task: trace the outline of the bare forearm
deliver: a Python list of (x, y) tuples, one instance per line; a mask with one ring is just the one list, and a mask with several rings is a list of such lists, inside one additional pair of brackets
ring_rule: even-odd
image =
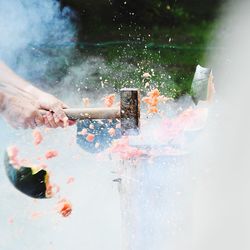
[[(68, 125), (68, 119), (63, 109), (67, 107), (63, 102), (52, 95), (41, 90), (37, 88), (27, 81), (23, 79), (12, 71), (7, 65), (0, 61), (0, 110), (8, 122), (14, 127), (21, 127), (25, 128), (29, 127), (33, 128), (38, 125), (44, 125), (53, 128), (55, 128), (59, 126), (64, 127)], [(40, 109), (47, 111), (44, 117), (39, 112)]]
[[(42, 91), (35, 87), (27, 81), (20, 77), (16, 74), (6, 65), (2, 62), (0, 60), (0, 79), (1, 87), (5, 89), (5, 90), (6, 91), (10, 91), (15, 89), (22, 92), (30, 94), (31, 92), (33, 96), (38, 96), (40, 95)], [(0, 90), (3, 91), (4, 91), (4, 90)]]

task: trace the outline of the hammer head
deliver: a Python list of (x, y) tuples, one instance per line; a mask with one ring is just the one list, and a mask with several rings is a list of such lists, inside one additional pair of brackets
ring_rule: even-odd
[(208, 88), (209, 78), (211, 77), (212, 71), (210, 68), (206, 68), (202, 67), (199, 65), (197, 65), (196, 69), (192, 83), (191, 89), (193, 93), (192, 96), (192, 98), (195, 104), (199, 104), (197, 103), (201, 100), (205, 101), (207, 99), (208, 93)]
[(140, 106), (139, 93), (138, 89), (132, 88), (122, 88), (120, 92), (120, 113), (121, 127), (121, 131), (123, 135), (138, 135), (139, 131), (140, 121), (139, 122), (140, 116)]

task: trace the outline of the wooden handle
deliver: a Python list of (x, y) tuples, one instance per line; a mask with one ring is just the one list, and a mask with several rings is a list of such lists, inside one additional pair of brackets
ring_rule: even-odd
[[(79, 109), (75, 108), (73, 109), (64, 109), (64, 111), (68, 118), (72, 120), (95, 119), (113, 119), (120, 118), (120, 108), (89, 108)], [(46, 114), (47, 111), (45, 110), (41, 110), (39, 111), (42, 115)]]

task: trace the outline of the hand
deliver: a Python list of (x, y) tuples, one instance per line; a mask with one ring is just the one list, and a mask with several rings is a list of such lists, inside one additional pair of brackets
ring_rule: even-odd
[[(36, 120), (34, 118), (38, 119), (37, 123), (43, 122), (46, 126), (55, 128), (59, 126), (64, 127), (68, 125), (72, 125), (76, 122), (72, 121), (69, 121), (63, 109), (67, 107), (64, 103), (52, 95), (48, 94), (44, 92), (16, 74), (6, 65), (0, 61), (0, 92), (5, 95), (7, 94), (13, 96), (6, 98), (5, 109), (5, 118), (14, 126), (28, 127), (32, 127), (36, 125)], [(47, 110), (47, 113), (43, 118), (39, 113), (39, 109)], [(1, 111), (1, 98), (2, 98), (0, 94), (0, 113)]]
[(2, 107), (2, 114), (5, 119), (12, 127), (17, 128), (15, 129), (22, 128), (26, 129), (28, 128), (32, 128), (32, 129), (38, 126), (40, 126), (44, 124), (44, 119), (40, 114), (38, 111), (38, 107), (39, 107), (36, 102), (31, 99), (25, 98), (21, 96), (5, 95), (4, 97), (4, 101)]
[(37, 101), (39, 106), (39, 109), (43, 109), (49, 111), (42, 117), (44, 118), (44, 122), (47, 127), (55, 128), (60, 127), (66, 127), (66, 126), (75, 124), (75, 122), (68, 120), (68, 119), (63, 109), (68, 107), (67, 105), (52, 95), (47, 93), (43, 92), (39, 93)]

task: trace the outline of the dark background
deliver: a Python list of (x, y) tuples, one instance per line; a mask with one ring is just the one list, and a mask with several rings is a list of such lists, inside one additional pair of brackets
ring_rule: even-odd
[(111, 32), (121, 26), (127, 28), (135, 29), (139, 27), (143, 29), (151, 29), (155, 27), (167, 27), (171, 28), (189, 23), (190, 25), (199, 22), (212, 22), (219, 13), (221, 4), (225, 1), (221, 0), (164, 0), (125, 0), (127, 1), (111, 0), (61, 0), (62, 7), (69, 6), (76, 11), (75, 21), (80, 29), (80, 37), (90, 39), (98, 35), (94, 36), (95, 31), (99, 33), (99, 37), (103, 37), (105, 39), (112, 36), (119, 37), (119, 32)]

